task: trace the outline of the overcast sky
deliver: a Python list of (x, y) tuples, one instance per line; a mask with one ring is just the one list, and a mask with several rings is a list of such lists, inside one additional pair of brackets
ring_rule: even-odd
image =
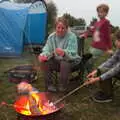
[(64, 14), (65, 13), (71, 13), (69, 14), (77, 18), (81, 18), (81, 17), (85, 19), (87, 23), (88, 24), (89, 24), (91, 19), (93, 18), (91, 17), (97, 17), (96, 10), (96, 6), (102, 3), (107, 3), (109, 5), (110, 9), (108, 16), (109, 21), (110, 19), (111, 24), (113, 24), (115, 26), (120, 26), (120, 0), (53, 0), (54, 4), (55, 3), (58, 10), (58, 15), (60, 16)]

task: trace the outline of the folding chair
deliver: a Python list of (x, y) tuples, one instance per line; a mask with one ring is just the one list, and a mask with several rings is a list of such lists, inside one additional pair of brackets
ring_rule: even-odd
[(74, 72), (77, 73), (77, 76), (72, 76), (70, 80), (70, 81), (75, 80), (80, 80), (80, 82), (83, 82), (84, 80), (84, 74), (86, 67), (85, 65), (88, 60), (92, 57), (92, 54), (88, 53), (84, 54), (84, 46), (85, 42), (84, 44), (84, 38), (77, 37), (78, 43), (78, 53), (82, 58), (80, 62), (75, 64), (72, 68), (71, 70), (73, 74)]
[[(85, 65), (88, 60), (89, 59), (93, 56), (92, 55), (88, 53), (89, 54), (84, 54), (84, 38), (80, 38), (79, 36), (77, 37), (78, 43), (78, 54), (82, 57), (81, 61), (76, 62), (71, 68), (71, 74), (69, 80), (70, 81), (72, 81), (77, 80), (79, 83), (80, 85), (83, 81), (84, 77), (84, 72), (86, 68), (85, 69)], [(59, 77), (59, 71), (52, 71), (52, 77), (51, 75), (53, 82), (54, 80), (57, 85), (58, 75)]]

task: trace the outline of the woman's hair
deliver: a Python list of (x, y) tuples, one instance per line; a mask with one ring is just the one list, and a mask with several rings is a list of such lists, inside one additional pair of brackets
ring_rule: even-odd
[(56, 26), (59, 22), (63, 23), (66, 27), (67, 29), (69, 25), (68, 22), (68, 20), (66, 18), (62, 17), (58, 17), (56, 20), (55, 24), (55, 28)]
[(117, 30), (115, 34), (116, 39), (119, 40), (120, 40), (120, 30)]
[(109, 9), (109, 6), (106, 4), (101, 4), (97, 6), (97, 12), (101, 9), (107, 13), (108, 13)]

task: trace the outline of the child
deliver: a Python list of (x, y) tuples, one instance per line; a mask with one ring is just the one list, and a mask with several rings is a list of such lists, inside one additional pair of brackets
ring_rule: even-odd
[[(93, 98), (94, 101), (99, 102), (108, 102), (112, 101), (112, 96), (113, 92), (112, 85), (112, 77), (117, 76), (119, 75), (120, 71), (120, 29), (118, 32), (117, 30), (115, 37), (116, 35), (116, 42), (115, 42), (117, 50), (116, 51), (110, 59), (109, 59), (105, 62), (99, 66), (97, 70), (95, 70), (89, 74), (87, 75), (89, 76), (87, 76), (89, 80), (84, 83), (88, 84), (91, 84), (97, 81), (99, 81), (100, 85), (100, 87), (101, 91), (97, 92)], [(94, 77), (96, 73), (99, 73), (98, 72), (103, 74), (99, 74), (99, 76), (98, 77)]]
[[(95, 22), (94, 26), (90, 29), (93, 33), (93, 40), (91, 44), (90, 50), (90, 54), (91, 53), (93, 57), (91, 58), (93, 58), (90, 62), (89, 60), (90, 64), (89, 62), (90, 66), (89, 69), (93, 69), (92, 68), (93, 65), (92, 65), (96, 59), (96, 58), (100, 57), (103, 53), (108, 53), (112, 54), (113, 53), (111, 49), (112, 49), (112, 42), (110, 36), (110, 23), (105, 17), (107, 16), (109, 9), (108, 5), (104, 4), (100, 4), (97, 8), (97, 12), (99, 19), (99, 21)], [(88, 31), (86, 32), (82, 35), (81, 36), (81, 37), (85, 37), (86, 38), (88, 34)]]

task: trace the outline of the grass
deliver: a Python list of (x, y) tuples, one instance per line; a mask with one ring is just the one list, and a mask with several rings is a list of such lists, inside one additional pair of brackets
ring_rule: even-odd
[[(120, 96), (119, 91), (120, 93), (120, 88), (118, 88), (115, 92), (115, 94), (113, 102), (109, 103), (106, 103), (102, 104), (93, 102), (90, 97), (91, 97), (91, 94), (95, 92), (97, 88), (96, 86), (89, 87), (88, 85), (88, 87), (84, 87), (79, 90), (65, 99), (63, 102), (65, 103), (65, 107), (59, 111), (53, 114), (47, 116), (43, 118), (39, 116), (39, 120), (83, 120), (119, 120), (120, 118)], [(37, 65), (40, 64), (36, 62), (36, 57), (33, 55), (29, 53), (24, 53), (22, 57), (20, 58), (10, 59), (0, 59), (0, 104), (3, 100), (4, 101), (10, 104), (14, 103), (15, 100), (17, 96), (16, 89), (16, 84), (14, 83), (9, 82), (8, 77), (9, 76), (5, 73), (4, 72), (11, 68), (12, 68), (17, 65), (24, 64), (33, 64)], [(13, 108), (14, 107), (0, 106), (0, 120), (16, 120), (16, 113)], [(37, 88), (41, 91), (44, 91), (44, 84), (42, 71), (39, 71), (38, 74), (38, 80), (31, 84), (33, 85), (33, 86)], [(88, 50), (90, 41), (86, 41), (85, 49)], [(53, 94), (59, 97), (62, 97), (63, 94), (57, 94)], [(106, 56), (99, 60), (101, 63)], [(34, 120), (38, 120), (37, 118)]]

